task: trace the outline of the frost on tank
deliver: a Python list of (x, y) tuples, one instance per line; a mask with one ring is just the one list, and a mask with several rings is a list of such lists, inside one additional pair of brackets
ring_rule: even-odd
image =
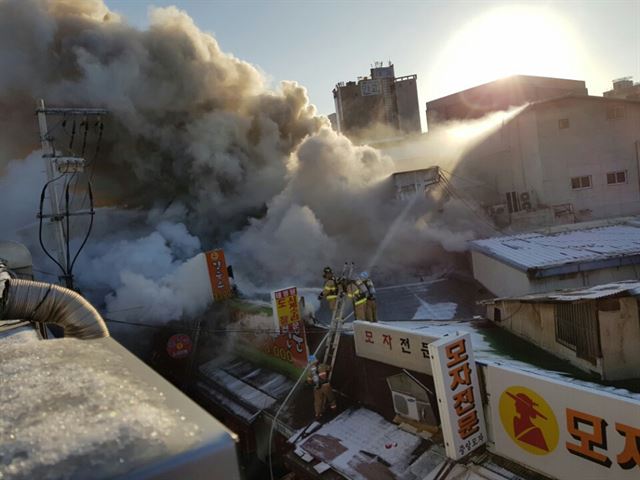
[(98, 341), (82, 341), (73, 339), (35, 340), (30, 332), (24, 330), (0, 341), (0, 401), (3, 406), (0, 415), (0, 479), (66, 479), (109, 478), (126, 473), (157, 459), (185, 450), (200, 439), (201, 433), (198, 426), (186, 420), (182, 412), (168, 406), (162, 392), (140, 380), (130, 372), (122, 360)]

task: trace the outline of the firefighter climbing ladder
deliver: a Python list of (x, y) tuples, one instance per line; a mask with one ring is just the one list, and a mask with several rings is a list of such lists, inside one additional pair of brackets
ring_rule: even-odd
[(338, 286), (338, 295), (333, 313), (329, 331), (327, 346), (325, 350), (323, 363), (330, 366), (328, 377), (330, 383), (332, 375), (339, 345), (344, 318), (343, 317), (344, 306), (346, 299), (344, 285), (351, 279), (354, 268), (354, 263), (345, 262), (340, 278), (336, 279)]

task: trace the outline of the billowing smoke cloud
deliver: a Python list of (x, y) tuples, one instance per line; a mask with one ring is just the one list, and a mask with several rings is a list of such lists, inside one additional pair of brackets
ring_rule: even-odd
[[(262, 74), (254, 67), (222, 51), (213, 37), (200, 31), (186, 14), (172, 7), (152, 10), (150, 27), (143, 31), (133, 28), (97, 0), (0, 0), (0, 104), (5, 114), (0, 119), (0, 166), (8, 184), (16, 181), (16, 171), (43, 181), (32, 165), (34, 155), (22, 163), (8, 162), (11, 158), (23, 158), (37, 146), (33, 108), (36, 98), (44, 98), (49, 105), (106, 107), (110, 112), (94, 171), (97, 201), (112, 208), (99, 209), (93, 237), (78, 261), (77, 277), (83, 291), (111, 314), (146, 320), (166, 320), (200, 312), (208, 302), (206, 282), (199, 282), (204, 266), (199, 250), (224, 245), (235, 268), (238, 286), (247, 290), (289, 285), (318, 286), (321, 267), (351, 261), (376, 271), (380, 278), (389, 281), (399, 272), (412, 273), (450, 260), (443, 252), (459, 252), (483, 225), (466, 205), (439, 188), (411, 203), (396, 202), (389, 175), (403, 167), (371, 147), (357, 146), (329, 129), (327, 120), (316, 115), (303, 87), (289, 81), (270, 91)], [(98, 152), (95, 132), (91, 131), (85, 157)], [(12, 226), (28, 213), (15, 210)], [(449, 150), (448, 162), (459, 156), (458, 150)], [(12, 194), (0, 191), (4, 205)], [(69, 131), (61, 126), (54, 136)]]
[(6, 158), (17, 158), (35, 144), (33, 109), (36, 98), (45, 98), (49, 105), (106, 107), (112, 114), (103, 141), (97, 175), (100, 198), (146, 205), (180, 199), (188, 208), (189, 222), (203, 235), (231, 231), (243, 224), (247, 215), (260, 212), (266, 202), (284, 187), (287, 158), (302, 139), (326, 123), (308, 103), (305, 89), (292, 82), (283, 83), (278, 91), (266, 90), (263, 76), (256, 68), (221, 51), (214, 37), (200, 31), (186, 14), (173, 7), (152, 10), (150, 28), (144, 31), (134, 29), (106, 8), (101, 1), (67, 1), (8, 0), (0, 2), (0, 103), (4, 113), (0, 122), (0, 141)]

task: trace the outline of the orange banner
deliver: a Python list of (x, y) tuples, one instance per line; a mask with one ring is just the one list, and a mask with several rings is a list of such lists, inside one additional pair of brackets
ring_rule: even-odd
[(217, 249), (205, 253), (209, 276), (214, 300), (218, 301), (229, 298), (231, 295), (231, 288), (223, 249)]

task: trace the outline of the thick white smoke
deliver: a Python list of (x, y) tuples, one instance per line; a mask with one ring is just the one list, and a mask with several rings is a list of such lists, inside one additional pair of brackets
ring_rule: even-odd
[[(0, 117), (0, 162), (5, 184), (17, 187), (0, 190), (0, 202), (16, 203), (21, 196), (37, 199), (43, 175), (33, 164), (36, 153), (23, 162), (7, 163), (37, 145), (32, 107), (39, 96), (52, 105), (104, 106), (111, 112), (95, 163), (96, 197), (101, 204), (113, 207), (99, 209), (94, 232), (76, 267), (80, 289), (115, 318), (164, 321), (203, 311), (210, 299), (200, 251), (223, 245), (235, 270), (239, 287), (248, 290), (290, 285), (318, 286), (322, 267), (350, 261), (376, 270), (380, 280), (390, 280), (399, 272), (413, 272), (451, 261), (446, 252), (459, 252), (483, 225), (465, 205), (439, 189), (409, 205), (395, 200), (389, 176), (403, 166), (368, 146), (357, 146), (329, 129), (326, 119), (316, 116), (303, 87), (288, 81), (272, 92), (257, 69), (223, 52), (211, 35), (201, 32), (186, 14), (172, 7), (152, 10), (149, 30), (138, 31), (107, 9), (100, 0), (84, 1), (58, 0), (0, 0), (0, 103), (8, 114)], [(14, 210), (8, 223), (13, 227), (31, 222), (36, 211), (30, 200)], [(457, 149), (435, 149), (451, 163), (460, 157)], [(87, 148), (88, 156), (98, 152), (93, 134)]]

